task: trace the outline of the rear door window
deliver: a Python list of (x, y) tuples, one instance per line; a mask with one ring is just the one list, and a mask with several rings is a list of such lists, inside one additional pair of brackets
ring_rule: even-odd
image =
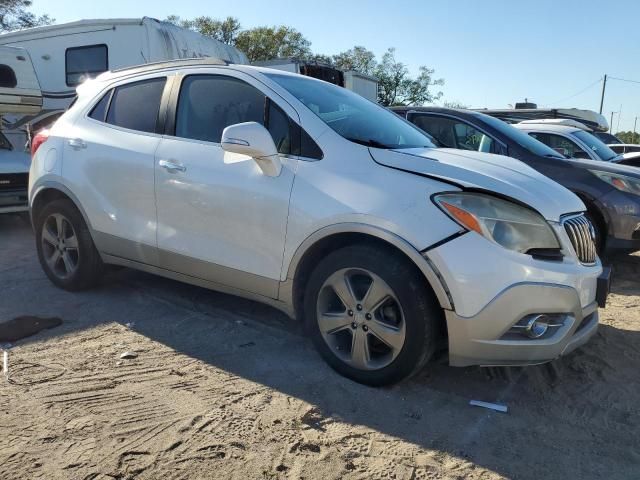
[(554, 134), (539, 132), (530, 132), (529, 135), (539, 141), (545, 144), (557, 152), (569, 158), (590, 158), (588, 154), (574, 142), (562, 136)]
[(452, 118), (433, 115), (424, 115), (416, 114), (410, 119), (413, 123), (432, 137), (443, 147), (491, 153), (497, 153), (495, 141), (490, 137), (468, 123)]
[(106, 118), (106, 122), (123, 128), (152, 133), (156, 131), (156, 127), (162, 94), (166, 81), (166, 77), (162, 77), (123, 85), (116, 87), (113, 93)]
[(76, 86), (83, 82), (85, 79), (94, 77), (103, 72), (108, 71), (108, 49), (106, 45), (91, 45), (85, 46), (68, 48), (65, 53), (65, 64), (66, 84), (69, 86)]

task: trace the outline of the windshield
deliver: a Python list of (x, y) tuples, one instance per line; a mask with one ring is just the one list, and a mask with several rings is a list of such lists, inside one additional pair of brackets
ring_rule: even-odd
[(503, 121), (493, 117), (483, 114), (477, 113), (476, 115), (480, 116), (484, 122), (512, 140), (525, 149), (536, 155), (553, 158), (566, 158), (543, 143), (531, 137), (522, 131)]
[(333, 130), (346, 139), (359, 144), (376, 148), (395, 149), (426, 147), (436, 147), (427, 136), (411, 124), (394, 113), (344, 88), (324, 82), (313, 80), (300, 76), (293, 76), (277, 74), (266, 74), (300, 101)]
[(602, 160), (608, 161), (613, 159), (618, 155), (595, 136), (588, 132), (581, 130), (572, 133), (572, 135), (578, 138), (584, 143)]
[(618, 144), (625, 143), (610, 133), (604, 132), (593, 132), (593, 136), (594, 135), (606, 144)]

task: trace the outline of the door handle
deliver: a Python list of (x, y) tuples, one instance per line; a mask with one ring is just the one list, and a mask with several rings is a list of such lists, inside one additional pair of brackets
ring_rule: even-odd
[(183, 165), (170, 160), (159, 160), (158, 165), (166, 170), (171, 173), (181, 172), (185, 172), (187, 168)]
[(83, 149), (87, 147), (87, 145), (83, 140), (79, 138), (74, 138), (76, 139), (71, 139), (67, 142), (71, 147), (77, 150), (79, 149)]

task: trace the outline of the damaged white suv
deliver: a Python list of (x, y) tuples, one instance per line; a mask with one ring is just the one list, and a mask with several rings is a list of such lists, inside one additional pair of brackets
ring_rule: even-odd
[(585, 207), (572, 193), (516, 160), (488, 154), (434, 148), (428, 137), (393, 113), (345, 89), (307, 77), (261, 68), (188, 60), (108, 72), (78, 87), (78, 100), (50, 131), (37, 136), (30, 177), (29, 199), (39, 258), (46, 275), (59, 287), (74, 291), (95, 285), (105, 264), (118, 264), (269, 303), (304, 321), (319, 352), (335, 370), (359, 382), (374, 385), (393, 383), (419, 370), (447, 340), (450, 363), (455, 366), (528, 364), (549, 361), (588, 341), (598, 327), (598, 304), (605, 301), (609, 284), (595, 251), (592, 229), (583, 214)]

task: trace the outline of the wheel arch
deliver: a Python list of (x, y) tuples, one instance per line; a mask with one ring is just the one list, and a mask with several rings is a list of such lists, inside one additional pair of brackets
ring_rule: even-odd
[(601, 207), (595, 198), (588, 194), (578, 191), (572, 192), (579, 197), (585, 205), (587, 211), (595, 220), (599, 224), (597, 226), (601, 234), (602, 240), (602, 248), (606, 248), (606, 242), (609, 232), (609, 217), (605, 209)]
[(443, 309), (453, 309), (452, 305), (446, 288), (441, 281), (435, 270), (423, 255), (409, 243), (397, 235), (384, 229), (364, 224), (350, 223), (345, 223), (322, 228), (307, 238), (298, 248), (294, 254), (287, 270), (287, 279), (284, 283), (281, 290), (281, 300), (291, 304), (297, 316), (302, 312), (302, 306), (304, 291), (308, 277), (317, 261), (331, 251), (356, 243), (372, 243), (392, 249), (400, 254), (414, 265), (422, 275)]
[(90, 231), (92, 230), (89, 219), (76, 196), (71, 191), (68, 187), (58, 182), (52, 181), (45, 181), (35, 187), (29, 201), (31, 222), (34, 226), (34, 215), (44, 207), (48, 203), (54, 200), (61, 199), (66, 199), (70, 200), (81, 214)]

